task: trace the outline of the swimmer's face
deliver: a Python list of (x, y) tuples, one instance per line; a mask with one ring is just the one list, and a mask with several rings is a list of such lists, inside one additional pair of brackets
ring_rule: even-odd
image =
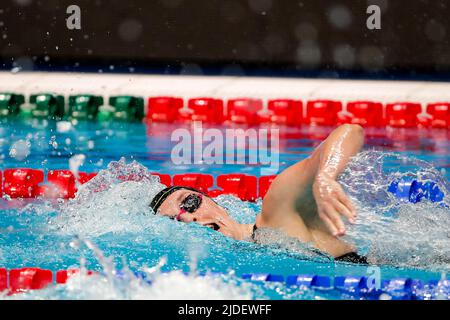
[(172, 218), (182, 222), (188, 223), (193, 222), (212, 228), (212, 229), (220, 231), (221, 222), (228, 217), (226, 210), (220, 206), (210, 198), (200, 193), (190, 190), (182, 189), (174, 192), (165, 199), (158, 210), (158, 214)]

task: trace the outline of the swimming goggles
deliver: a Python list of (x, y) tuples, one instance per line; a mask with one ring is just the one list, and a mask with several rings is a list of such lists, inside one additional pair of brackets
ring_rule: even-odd
[(178, 215), (177, 215), (175, 219), (180, 222), (181, 216), (182, 214), (187, 213), (193, 214), (200, 207), (202, 203), (203, 198), (201, 194), (190, 194), (181, 202), (180, 207), (180, 211)]
[(176, 217), (177, 221), (183, 213), (194, 213), (201, 205), (203, 197), (202, 192), (190, 187), (178, 186), (174, 186), (166, 188), (161, 191), (155, 196), (151, 202), (150, 206), (155, 214), (157, 213), (159, 208), (162, 204), (170, 195), (176, 191), (184, 189), (196, 192), (196, 194), (190, 194), (181, 202), (180, 207), (180, 213)]

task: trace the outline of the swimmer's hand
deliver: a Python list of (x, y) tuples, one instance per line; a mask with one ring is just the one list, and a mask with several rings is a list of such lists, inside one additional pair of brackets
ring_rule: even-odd
[(320, 218), (326, 225), (331, 233), (335, 236), (343, 236), (347, 232), (341, 216), (346, 216), (351, 224), (355, 223), (356, 215), (356, 210), (349, 198), (345, 193), (340, 184), (326, 174), (317, 175), (312, 188), (314, 197), (317, 205), (318, 214)]
[(228, 216), (223, 216), (219, 217), (213, 217), (206, 219), (201, 219), (201, 221), (197, 221), (197, 223), (210, 228), (223, 234), (226, 236), (240, 241), (246, 238), (245, 230), (243, 229), (241, 225)]

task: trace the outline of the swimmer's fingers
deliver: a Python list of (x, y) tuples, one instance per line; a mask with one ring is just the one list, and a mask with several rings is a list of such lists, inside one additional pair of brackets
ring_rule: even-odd
[(355, 216), (350, 210), (348, 207), (338, 200), (334, 200), (333, 204), (337, 212), (344, 216), (348, 219), (351, 224), (355, 223)]
[(228, 222), (221, 218), (211, 218), (204, 221), (200, 222), (199, 223), (204, 226), (212, 228), (210, 227), (214, 224), (218, 226), (220, 229), (215, 231), (219, 231), (224, 235), (228, 237), (233, 237), (234, 234), (230, 228), (228, 228)]
[(335, 226), (333, 222), (329, 219), (327, 215), (323, 213), (320, 213), (319, 216), (321, 219), (325, 224), (329, 230), (331, 234), (335, 236), (336, 235), (338, 234), (338, 231)]
[(220, 228), (221, 227), (227, 226), (226, 225), (222, 219), (218, 218), (211, 218), (209, 219), (200, 221), (202, 222), (197, 222), (204, 226), (213, 224), (217, 224)]
[(343, 190), (338, 194), (338, 200), (346, 206), (346, 207), (351, 213), (355, 218), (357, 214), (356, 209), (349, 197), (347, 196)]
[[(325, 210), (323, 210), (327, 218), (333, 225), (333, 230), (330, 230), (334, 236), (341, 236), (345, 234), (345, 226), (342, 220), (340, 215), (332, 205), (327, 204), (322, 208)], [(324, 220), (322, 217), (321, 218)]]

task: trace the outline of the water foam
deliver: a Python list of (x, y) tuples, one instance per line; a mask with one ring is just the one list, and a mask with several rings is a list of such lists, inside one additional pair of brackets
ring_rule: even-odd
[[(450, 270), (450, 210), (442, 205), (425, 201), (416, 204), (408, 203), (401, 203), (392, 194), (387, 191), (390, 183), (396, 179), (408, 176), (423, 181), (431, 180), (436, 182), (440, 189), (445, 191), (446, 196), (443, 202), (448, 205), (450, 188), (444, 176), (429, 163), (413, 158), (391, 153), (372, 151), (366, 151), (356, 155), (341, 176), (339, 180), (358, 208), (357, 226), (348, 226), (348, 235), (345, 239), (355, 244), (362, 252), (366, 252), (371, 263), (388, 264), (407, 267), (415, 267), (439, 270)], [(409, 169), (405, 172), (398, 172), (398, 165)]]
[(65, 233), (83, 235), (99, 236), (106, 233), (123, 231), (130, 232), (137, 232), (145, 230), (149, 223), (153, 225), (148, 217), (153, 215), (149, 205), (154, 195), (165, 187), (159, 181), (158, 177), (151, 174), (147, 168), (134, 161), (128, 165), (123, 158), (117, 162), (111, 162), (106, 170), (101, 170), (93, 179), (81, 186), (75, 198), (69, 201), (60, 208), (60, 213), (54, 223), (59, 230)]

